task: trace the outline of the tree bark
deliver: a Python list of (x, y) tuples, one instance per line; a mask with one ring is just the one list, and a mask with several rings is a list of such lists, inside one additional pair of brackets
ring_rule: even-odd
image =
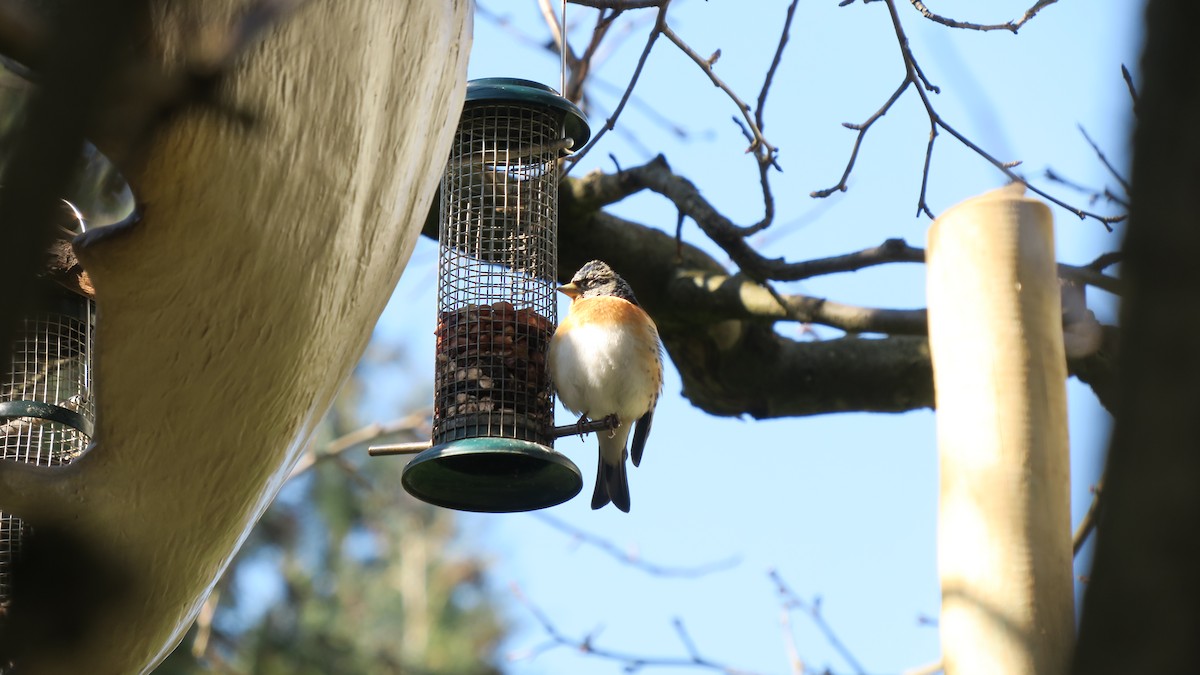
[(1200, 248), (1200, 213), (1195, 192), (1200, 182), (1200, 127), (1195, 123), (1200, 106), (1200, 51), (1196, 47), (1196, 29), (1200, 24), (1200, 4), (1175, 0), (1152, 0), (1148, 3), (1132, 175), (1132, 207), (1124, 247), (1123, 273), (1128, 291), (1122, 306), (1117, 420), (1110, 446), (1097, 531), (1097, 548), (1084, 605), (1074, 672), (1083, 675), (1138, 673), (1193, 673), (1200, 667), (1200, 487), (1200, 358), (1195, 357), (1200, 327), (1200, 268), (1193, 259)]

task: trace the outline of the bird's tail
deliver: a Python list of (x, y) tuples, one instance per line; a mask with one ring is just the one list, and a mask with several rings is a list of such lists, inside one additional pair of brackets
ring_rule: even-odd
[(602, 458), (598, 465), (598, 474), (591, 504), (592, 509), (598, 509), (611, 502), (622, 511), (628, 513), (630, 509), (630, 499), (626, 468), (624, 459), (615, 463), (611, 463), (606, 459)]

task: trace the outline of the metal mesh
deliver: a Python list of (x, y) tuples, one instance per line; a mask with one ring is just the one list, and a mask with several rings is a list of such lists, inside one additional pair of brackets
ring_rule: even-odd
[[(87, 298), (63, 292), (53, 294), (53, 311), (43, 311), (25, 320), (12, 345), (10, 363), (0, 387), (0, 459), (21, 461), (41, 466), (66, 464), (81, 455), (90, 441), (90, 432), (95, 419), (91, 362), (94, 322), (93, 302)], [(8, 601), (12, 589), (11, 569), (13, 558), (18, 554), (24, 526), (20, 518), (0, 512), (0, 607)]]
[(562, 145), (562, 113), (537, 107), (506, 104), (484, 104), (465, 109), (443, 178), (441, 196), (436, 382), (433, 439), (435, 444), (473, 437), (502, 437), (552, 445), (553, 397), (545, 361), (546, 348), (555, 328), (555, 284), (559, 178), (556, 161)]

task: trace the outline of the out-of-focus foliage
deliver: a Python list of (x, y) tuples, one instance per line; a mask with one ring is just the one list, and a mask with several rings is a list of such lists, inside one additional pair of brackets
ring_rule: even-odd
[[(317, 461), (311, 469), (291, 480), (260, 522), (218, 586), (211, 622), (203, 614), (184, 642), (156, 672), (161, 675), (197, 675), (204, 673), (280, 675), (337, 675), (402, 673), (406, 675), (489, 675), (496, 672), (494, 653), (506, 625), (484, 587), (484, 562), (456, 552), (455, 514), (411, 499), (400, 487), (403, 458), (367, 458), (364, 445)], [(354, 429), (362, 374), (369, 365), (356, 374), (323, 424), (314, 446), (319, 449)]]

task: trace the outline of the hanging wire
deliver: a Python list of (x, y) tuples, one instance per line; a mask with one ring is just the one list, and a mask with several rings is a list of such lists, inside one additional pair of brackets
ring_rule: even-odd
[(560, 92), (563, 97), (567, 96), (566, 88), (567, 76), (567, 27), (566, 16), (567, 0), (562, 0), (561, 5), (561, 19), (560, 32), (561, 40), (560, 49), (561, 55), (560, 78)]

